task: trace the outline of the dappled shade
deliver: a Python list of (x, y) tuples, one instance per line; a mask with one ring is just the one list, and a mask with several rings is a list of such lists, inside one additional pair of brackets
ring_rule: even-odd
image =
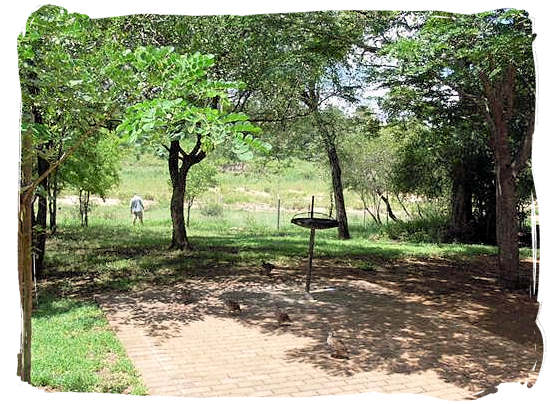
[[(524, 295), (502, 291), (484, 270), (493, 258), (481, 257), (469, 264), (438, 259), (401, 259), (386, 263), (373, 261), (373, 270), (358, 269), (362, 260), (321, 259), (316, 266), (316, 281), (312, 290), (313, 301), (303, 295), (301, 284), (306, 263), (302, 262), (296, 266), (279, 266), (273, 273), (273, 279), (264, 278), (258, 268), (246, 267), (217, 268), (218, 274), (210, 278), (197, 274), (185, 280), (132, 292), (103, 293), (95, 296), (102, 306), (117, 323), (138, 329), (161, 346), (184, 335), (186, 328), (194, 324), (221, 320), (235, 322), (247, 329), (260, 331), (267, 339), (284, 335), (296, 336), (295, 344), (290, 339), (282, 353), (286, 362), (304, 364), (321, 370), (329, 377), (358, 377), (372, 371), (390, 375), (400, 374), (414, 376), (427, 371), (435, 373), (440, 379), (455, 386), (475, 392), (503, 382), (533, 380), (536, 374), (531, 369), (540, 366), (542, 341), (535, 323), (537, 306)], [(350, 350), (350, 360), (334, 360), (326, 346), (328, 328), (334, 329)], [(291, 326), (279, 327), (276, 317), (276, 305), (285, 310), (293, 320)], [(224, 305), (226, 299), (233, 299), (241, 304), (242, 313), (236, 316), (228, 311)], [(232, 342), (221, 339), (217, 342), (223, 348)], [(201, 344), (200, 340), (190, 340), (185, 344)]]

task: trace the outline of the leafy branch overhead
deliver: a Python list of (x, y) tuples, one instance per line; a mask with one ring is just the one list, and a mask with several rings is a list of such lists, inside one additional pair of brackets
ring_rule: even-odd
[(189, 139), (200, 138), (200, 148), (206, 153), (223, 143), (232, 142), (235, 153), (242, 159), (252, 158), (252, 151), (268, 153), (271, 146), (251, 135), (261, 133), (261, 129), (250, 122), (246, 114), (224, 112), (230, 109), (229, 92), (244, 88), (242, 83), (208, 79), (208, 69), (214, 65), (214, 56), (197, 53), (185, 55), (177, 54), (172, 47), (138, 47), (134, 51), (126, 50), (120, 56), (119, 62), (110, 67), (119, 71), (117, 78), (125, 88), (142, 94), (142, 99), (127, 108), (124, 119), (117, 129), (117, 133), (127, 142), (143, 146), (164, 144), (174, 141), (180, 141), (184, 146)]

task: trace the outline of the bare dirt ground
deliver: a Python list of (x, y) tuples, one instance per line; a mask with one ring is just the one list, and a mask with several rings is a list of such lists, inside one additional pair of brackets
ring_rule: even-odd
[[(107, 198), (103, 199), (95, 196), (91, 196), (90, 201), (93, 205), (102, 206), (114, 206), (119, 205), (122, 203), (120, 199), (114, 198)], [(58, 203), (61, 205), (70, 206), (78, 206), (79, 202), (79, 199), (77, 195), (69, 195), (58, 199)], [(147, 200), (143, 200), (145, 208), (148, 208), (149, 206), (157, 204), (157, 202), (153, 200)]]
[[(312, 297), (308, 299), (303, 292), (304, 263), (299, 268), (277, 267), (270, 278), (260, 274), (259, 268), (213, 268), (211, 272), (172, 284), (147, 286), (138, 291), (101, 293), (95, 296), (143, 377), (150, 393), (187, 396), (306, 396), (326, 394), (348, 394), (372, 391), (391, 393), (416, 393), (449, 399), (475, 398), (474, 393), (491, 388), (503, 382), (519, 382), (531, 384), (536, 380), (542, 357), (542, 337), (535, 323), (538, 306), (526, 293), (512, 292), (500, 289), (492, 272), (495, 257), (478, 257), (462, 262), (440, 259), (408, 259), (377, 262), (372, 270), (358, 270), (359, 260), (317, 260), (314, 267)], [(350, 358), (346, 360), (331, 358), (325, 342), (330, 328), (349, 346)], [(289, 327), (279, 327), (274, 314), (277, 306), (286, 311), (293, 321)], [(229, 298), (241, 303), (242, 314), (231, 314), (223, 304)]]

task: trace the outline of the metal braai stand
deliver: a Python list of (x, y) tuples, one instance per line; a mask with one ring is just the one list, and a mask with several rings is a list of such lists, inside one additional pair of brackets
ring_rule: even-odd
[(312, 272), (312, 267), (313, 251), (315, 236), (315, 229), (326, 229), (333, 228), (338, 226), (338, 221), (331, 217), (323, 213), (318, 212), (314, 212), (314, 196), (312, 196), (311, 203), (311, 207), (309, 212), (304, 212), (296, 214), (291, 220), (293, 224), (310, 229), (309, 254), (308, 266), (306, 276), (306, 280), (305, 289), (306, 293), (310, 294), (310, 288)]

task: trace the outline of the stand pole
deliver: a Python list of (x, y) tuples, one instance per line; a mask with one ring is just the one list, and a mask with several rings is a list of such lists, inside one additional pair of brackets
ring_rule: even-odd
[(308, 269), (306, 279), (306, 285), (305, 289), (308, 294), (310, 292), (310, 288), (312, 271), (312, 265), (313, 251), (315, 235), (315, 229), (312, 228), (310, 231), (309, 252), (309, 258)]
[[(315, 235), (315, 229), (311, 228), (310, 232), (309, 251), (309, 255), (308, 268), (306, 278), (305, 292), (309, 294), (310, 290), (311, 279), (312, 273), (312, 265), (313, 251)], [(310, 217), (313, 218), (314, 212), (314, 196), (312, 196), (311, 205)]]

